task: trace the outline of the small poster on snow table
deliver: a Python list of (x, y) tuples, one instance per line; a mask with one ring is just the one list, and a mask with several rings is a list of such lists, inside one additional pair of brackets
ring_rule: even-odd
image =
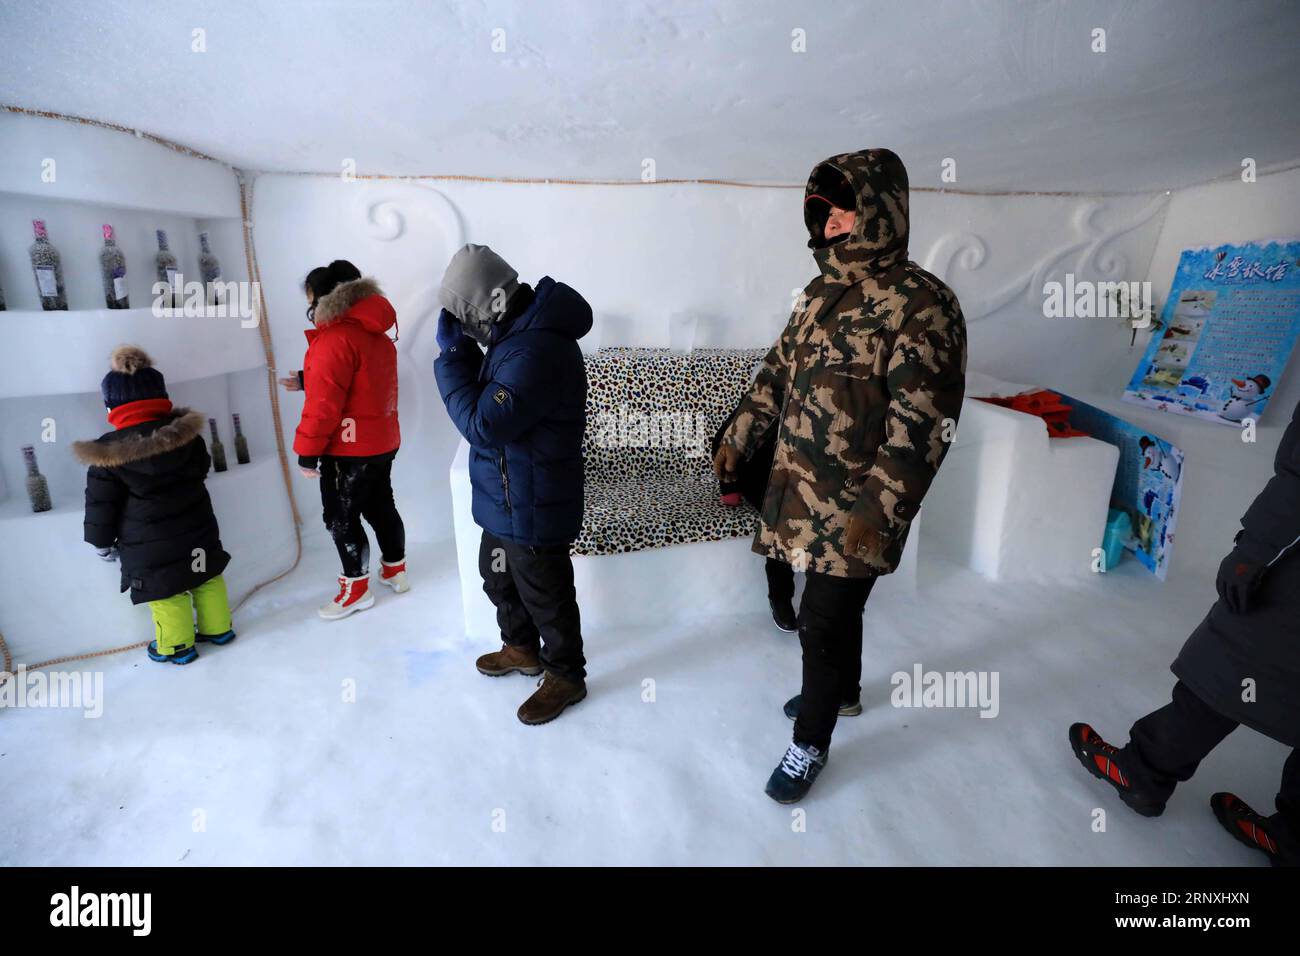
[(1245, 420), (1258, 420), (1275, 390), (1300, 333), (1300, 241), (1221, 246), (1183, 251), (1162, 316), (1162, 326), (1155, 332), (1123, 396), (1125, 401), (1240, 428)]

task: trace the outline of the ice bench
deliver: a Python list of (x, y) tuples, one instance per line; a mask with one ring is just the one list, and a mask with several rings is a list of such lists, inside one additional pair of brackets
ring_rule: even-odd
[[(584, 446), (586, 477), (583, 531), (573, 545), (575, 576), (584, 629), (645, 625), (722, 613), (767, 613), (763, 560), (749, 549), (758, 518), (748, 503), (735, 508), (720, 505), (718, 483), (711, 470), (710, 444), (714, 434), (747, 389), (765, 349), (696, 349), (683, 354), (659, 348), (603, 348), (587, 358), (588, 422)], [(477, 566), (480, 530), (472, 520), (467, 444), (462, 440), (451, 469), (455, 532), (467, 635), (486, 639), (498, 634), (492, 606), (482, 591)], [(909, 545), (896, 579), (902, 583), (914, 577), (916, 548)]]

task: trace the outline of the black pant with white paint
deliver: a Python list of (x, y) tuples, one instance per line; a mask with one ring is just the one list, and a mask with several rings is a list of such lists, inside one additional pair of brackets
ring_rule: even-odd
[(585, 661), (572, 564), (568, 545), (528, 546), (500, 539), (484, 530), (480, 542), (479, 567), (485, 592), (496, 608), (503, 644), (538, 650), (543, 668), (557, 676), (575, 682), (586, 680)]
[(395, 506), (391, 483), (391, 470), (396, 451), (379, 455), (350, 457), (322, 456), (319, 465), (324, 522), (333, 539), (341, 560), (344, 575), (353, 579), (369, 573), (369, 544), (362, 522), (363, 517), (374, 531), (383, 559), (391, 563), (405, 560), (405, 535), (403, 522)]
[(799, 714), (794, 727), (794, 740), (824, 749), (829, 746), (841, 702), (859, 700), (863, 635), (863, 611), (877, 577), (853, 578), (839, 577), (808, 570), (797, 619), (802, 651), (802, 687)]

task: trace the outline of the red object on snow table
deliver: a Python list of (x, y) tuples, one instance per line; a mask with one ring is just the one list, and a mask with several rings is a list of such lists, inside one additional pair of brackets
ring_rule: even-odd
[(1051, 437), (1063, 438), (1070, 437), (1088, 437), (1087, 433), (1072, 427), (1068, 421), (1071, 408), (1059, 393), (1045, 389), (1041, 389), (1005, 397), (976, 397), (981, 401), (1040, 417), (1044, 422)]

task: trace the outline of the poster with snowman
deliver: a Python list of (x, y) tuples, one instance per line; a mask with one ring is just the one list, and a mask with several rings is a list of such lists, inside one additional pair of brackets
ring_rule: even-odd
[(1184, 457), (1183, 451), (1166, 440), (1096, 407), (1058, 392), (1069, 409), (1068, 424), (1074, 429), (1117, 446), (1120, 452), (1109, 507), (1128, 515), (1130, 531), (1123, 545), (1140, 564), (1162, 581), (1167, 578), (1181, 497)]
[(1300, 241), (1217, 246), (1183, 251), (1158, 327), (1122, 398), (1126, 401), (1234, 427), (1259, 419), (1275, 390), (1300, 333)]

